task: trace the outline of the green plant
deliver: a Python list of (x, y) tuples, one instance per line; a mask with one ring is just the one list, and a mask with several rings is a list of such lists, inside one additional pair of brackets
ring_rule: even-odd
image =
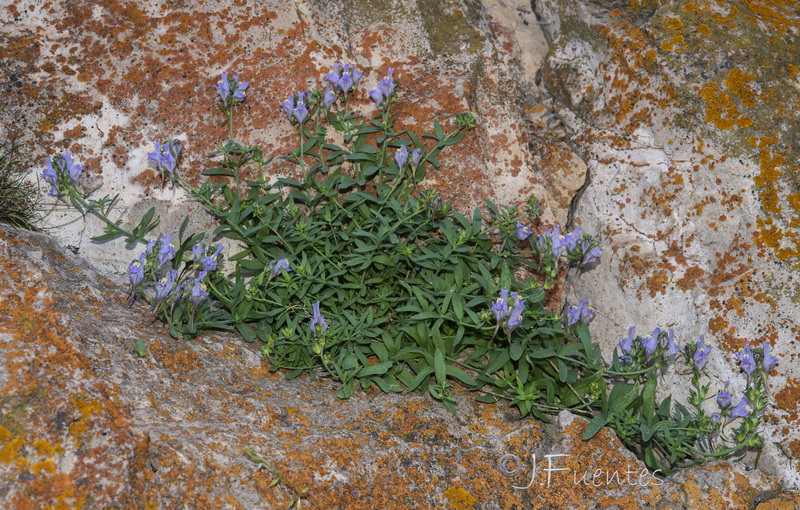
[(269, 488), (282, 484), (286, 486), (294, 493), (290, 501), (289, 507), (298, 510), (300, 509), (303, 501), (307, 501), (315, 508), (320, 508), (310, 496), (310, 488), (306, 487), (299, 489), (285, 478), (277, 469), (248, 447), (244, 447), (245, 451), (252, 460), (258, 464), (260, 468), (264, 468), (269, 471), (272, 477)]
[[(771, 366), (768, 350), (749, 351), (750, 360), (763, 368), (750, 370), (746, 393), (752, 408), (725, 411), (717, 421), (703, 411), (709, 388), (699, 383), (710, 347), (706, 342), (688, 343), (682, 351), (693, 375), (693, 412), (670, 398), (656, 402), (658, 375), (680, 357), (673, 333), (656, 329), (650, 337), (636, 337), (632, 328), (609, 365), (589, 335), (588, 325), (597, 312), (584, 300), (569, 308), (565, 318), (544, 308), (545, 294), (563, 266), (592, 265), (601, 255), (595, 239), (579, 230), (563, 234), (558, 225), (534, 236), (541, 204), (532, 197), (525, 208), (498, 206), (486, 200), (487, 213), (476, 208), (469, 217), (454, 209), (433, 190), (422, 187), (428, 167), (439, 167), (439, 153), (461, 141), (477, 123), (469, 112), (457, 115), (447, 129), (434, 119), (432, 131), (420, 134), (394, 128), (392, 108), (398, 97), (392, 69), (369, 94), (378, 111), (367, 120), (350, 112), (347, 101), (362, 76), (356, 68), (339, 64), (327, 75), (328, 89), (295, 94), (281, 105), (298, 134), (298, 147), (281, 158), (299, 167), (301, 178), (265, 179), (263, 171), (273, 158), (264, 160), (260, 146), (245, 146), (233, 140), (233, 114), (249, 84), (223, 76), (217, 87), (232, 138), (210, 156), (221, 158), (218, 165), (202, 172), (217, 179), (192, 188), (176, 171), (181, 146), (177, 141), (159, 142), (149, 158), (161, 172), (188, 190), (220, 221), (211, 238), (231, 240), (237, 248), (223, 271), (222, 245), (205, 246), (203, 233), (185, 236), (186, 220), (179, 230), (177, 243), (170, 232), (148, 242), (144, 235), (156, 224), (152, 208), (130, 232), (106, 217), (115, 199), (87, 200), (74, 190), (78, 172), (68, 156), (55, 156), (55, 169), (45, 175), (61, 199), (104, 220), (107, 232), (95, 240), (104, 241), (119, 237), (147, 243), (146, 251), (129, 265), (131, 303), (142, 295), (175, 337), (193, 338), (207, 328), (236, 329), (247, 342), (261, 342), (261, 352), (273, 370), (286, 370), (286, 378), (326, 376), (340, 382), (340, 399), (373, 385), (385, 392), (425, 390), (455, 414), (454, 383), (478, 393), (480, 402), (507, 401), (525, 415), (545, 420), (565, 408), (590, 419), (586, 439), (607, 425), (655, 471), (663, 472), (760, 447), (757, 428), (766, 405), (765, 377)], [(259, 178), (243, 184), (239, 178), (244, 165), (256, 165)], [(727, 427), (741, 417), (741, 427), (728, 439)], [(336, 99), (343, 98), (344, 108), (335, 108)]]
[(36, 230), (35, 224), (38, 220), (37, 211), (39, 190), (25, 180), (25, 170), (22, 166), (24, 159), (19, 153), (19, 146), (12, 140), (0, 146), (0, 222), (31, 230)]

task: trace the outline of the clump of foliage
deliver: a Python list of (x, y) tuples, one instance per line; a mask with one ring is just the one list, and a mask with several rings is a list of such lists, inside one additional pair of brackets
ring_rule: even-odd
[(26, 170), (23, 166), (24, 158), (20, 154), (18, 145), (12, 140), (0, 145), (0, 222), (29, 230), (36, 230), (36, 225), (38, 218), (37, 210), (39, 193), (37, 188), (26, 181)]
[[(224, 73), (216, 88), (231, 138), (214, 154), (219, 163), (202, 174), (217, 178), (192, 188), (177, 172), (181, 149), (179, 140), (157, 141), (148, 159), (165, 177), (187, 189), (220, 223), (210, 237), (231, 240), (238, 250), (223, 264), (223, 244), (206, 245), (204, 233), (185, 235), (185, 220), (175, 240), (170, 232), (148, 241), (145, 236), (157, 223), (151, 209), (134, 229), (127, 230), (106, 217), (115, 199), (87, 200), (76, 192), (77, 170), (70, 157), (57, 155), (44, 174), (62, 200), (103, 219), (107, 229), (98, 242), (120, 237), (147, 243), (145, 251), (129, 265), (130, 301), (145, 298), (173, 336), (191, 338), (210, 328), (237, 330), (247, 342), (260, 342), (264, 359), (291, 378), (303, 375), (336, 379), (340, 399), (373, 385), (385, 392), (425, 390), (455, 414), (454, 384), (473, 390), (481, 403), (508, 402), (525, 415), (543, 420), (565, 408), (590, 419), (585, 439), (607, 425), (655, 471), (664, 472), (761, 447), (757, 426), (766, 407), (766, 376), (777, 360), (765, 345), (740, 354), (748, 382), (740, 404), (732, 408), (727, 387), (716, 396), (720, 412), (708, 415), (709, 385), (700, 382), (712, 346), (702, 339), (679, 348), (671, 329), (637, 337), (632, 327), (608, 364), (587, 330), (597, 311), (584, 300), (568, 308), (565, 317), (544, 308), (545, 295), (563, 266), (590, 266), (601, 258), (596, 240), (578, 229), (566, 234), (557, 226), (536, 234), (541, 205), (532, 197), (524, 209), (487, 204), (464, 216), (423, 183), (428, 169), (438, 167), (441, 152), (461, 141), (477, 123), (470, 113), (461, 113), (446, 127), (434, 119), (431, 131), (421, 134), (395, 129), (392, 108), (399, 96), (392, 69), (369, 94), (377, 111), (368, 119), (352, 113), (349, 104), (363, 74), (354, 66), (338, 64), (326, 75), (327, 89), (296, 93), (280, 104), (298, 136), (298, 147), (281, 158), (299, 167), (301, 178), (265, 179), (263, 152), (259, 146), (246, 147), (233, 139), (233, 118), (249, 84)], [(692, 375), (692, 410), (670, 398), (657, 402), (658, 374), (681, 359)], [(243, 184), (239, 178), (245, 165), (256, 165), (260, 178)]]

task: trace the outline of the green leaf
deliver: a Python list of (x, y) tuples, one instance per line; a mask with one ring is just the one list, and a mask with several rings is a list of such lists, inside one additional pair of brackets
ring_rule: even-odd
[(135, 344), (135, 350), (137, 354), (141, 357), (145, 357), (147, 354), (147, 347), (145, 341), (141, 338), (137, 338)]
[(202, 175), (209, 176), (218, 176), (233, 177), (235, 176), (234, 172), (223, 168), (213, 168), (209, 169), (206, 169), (201, 172)]
[(376, 375), (384, 375), (393, 364), (392, 362), (388, 361), (379, 364), (364, 366), (356, 375), (357, 378), (366, 377)]
[(509, 352), (505, 349), (494, 352), (492, 356), (490, 361), (487, 365), (485, 372), (487, 374), (491, 374), (503, 368), (510, 359)]
[(440, 386), (443, 386), (446, 380), (447, 373), (444, 355), (442, 351), (437, 347), (435, 351), (434, 358), (434, 366), (435, 374), (437, 382)]
[(235, 323), (235, 327), (245, 340), (251, 343), (256, 341), (257, 336), (250, 326), (243, 322)]
[(449, 364), (446, 367), (446, 371), (447, 375), (453, 377), (457, 379), (463, 383), (469, 386), (475, 386), (478, 384), (477, 381), (461, 369), (453, 365)]
[(642, 393), (642, 416), (648, 425), (652, 425), (655, 411), (655, 400), (657, 385), (657, 378), (654, 372), (651, 372), (647, 381), (644, 386)]
[(584, 433), (582, 439), (584, 440), (588, 440), (594, 437), (608, 422), (608, 420), (604, 414), (598, 413), (590, 420)]
[(511, 359), (515, 361), (519, 360), (522, 356), (525, 350), (525, 345), (519, 342), (512, 342), (509, 349), (509, 354)]

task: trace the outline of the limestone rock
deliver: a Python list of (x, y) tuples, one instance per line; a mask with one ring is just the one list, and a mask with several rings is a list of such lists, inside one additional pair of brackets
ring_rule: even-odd
[[(227, 140), (227, 127), (216, 103), (215, 87), (221, 72), (230, 72), (251, 83), (242, 109), (236, 113), (235, 136), (245, 144), (260, 144), (266, 156), (281, 154), (292, 148), (297, 135), (278, 105), (289, 95), (314, 87), (323, 88), (323, 75), (337, 61), (353, 63), (366, 72), (349, 106), (369, 115), (375, 111), (366, 93), (392, 67), (399, 82), (401, 101), (395, 111), (399, 127), (429, 132), (436, 117), (449, 129), (456, 114), (467, 109), (475, 113), (479, 127), (459, 145), (441, 155), (442, 168), (430, 169), (426, 183), (466, 209), (482, 204), (483, 197), (505, 204), (521, 203), (532, 194), (545, 201), (547, 223), (566, 219), (566, 191), (532, 158), (521, 101), (536, 94), (536, 76), (548, 48), (529, 2), (520, 0), (482, 3), (463, 0), (360, 0), (348, 1), (320, 0), (245, 2), (231, 0), (209, 3), (143, 1), (57, 1), (45, 3), (25, 0), (0, 7), (0, 34), (6, 42), (0, 48), (0, 91), (5, 106), (0, 121), (18, 135), (31, 155), (31, 175), (41, 172), (45, 156), (69, 149), (90, 175), (102, 178), (103, 185), (92, 197), (120, 194), (120, 204), (111, 216), (133, 226), (147, 209), (154, 205), (163, 220), (155, 233), (175, 231), (188, 211), (192, 216), (189, 231), (208, 231), (212, 220), (187, 198), (184, 190), (163, 186), (146, 160), (155, 140), (180, 139), (184, 147), (178, 171), (192, 183), (199, 182), (201, 170), (215, 165), (206, 155)], [(102, 224), (57, 207), (46, 218), (63, 244), (77, 246), (97, 265), (120, 275), (136, 254), (117, 243), (95, 246), (87, 238), (101, 233)], [(264, 168), (269, 177), (293, 175), (297, 169), (277, 162)], [(241, 176), (244, 181), (257, 176), (253, 168)]]
[[(603, 236), (603, 260), (594, 270), (569, 278), (569, 301), (587, 298), (600, 309), (591, 329), (594, 338), (604, 342), (607, 356), (633, 324), (643, 336), (657, 327), (672, 327), (683, 342), (696, 342), (702, 333), (716, 348), (708, 369), (714, 382), (712, 396), (728, 378), (738, 401), (746, 383), (733, 354), (745, 345), (769, 344), (782, 358), (770, 381), (773, 410), (765, 421), (766, 453), (762, 463), (794, 487), (800, 486), (796, 463), (800, 441), (797, 406), (798, 350), (798, 241), (795, 234), (800, 215), (797, 190), (800, 93), (797, 84), (799, 18), (796, 11), (771, 2), (662, 2), (658, 9), (642, 13), (605, 2), (550, 0), (536, 3), (539, 18), (551, 21), (544, 26), (552, 45), (544, 80), (556, 99), (555, 110), (570, 132), (572, 143), (589, 167), (588, 185), (576, 201), (574, 221)], [(667, 391), (685, 400), (688, 386), (684, 377), (674, 375)]]
[[(271, 373), (251, 345), (226, 335), (208, 333), (192, 341), (170, 339), (161, 324), (153, 323), (146, 305), (125, 306), (125, 291), (94, 270), (83, 258), (59, 247), (53, 238), (0, 226), (0, 496), (6, 508), (82, 507), (87, 508), (285, 508), (299, 491), (309, 488), (306, 506), (321, 508), (618, 508), (742, 508), (770, 500), (770, 505), (797, 503), (796, 495), (782, 492), (774, 476), (725, 463), (657, 479), (606, 429), (587, 442), (581, 440), (587, 421), (563, 411), (548, 425), (520, 419), (505, 405), (480, 405), (465, 390), (457, 393), (458, 414), (452, 417), (441, 404), (419, 394), (387, 394), (359, 391), (347, 401), (338, 400), (330, 381), (284, 380), (281, 373)], [(252, 461), (243, 448), (249, 447), (279, 472), (282, 481), (270, 487), (275, 476)], [(137, 337), (147, 341), (146, 357), (133, 352)], [(535, 453), (538, 469), (530, 488), (532, 459)], [(546, 455), (561, 455), (550, 458), (552, 475), (548, 485)]]

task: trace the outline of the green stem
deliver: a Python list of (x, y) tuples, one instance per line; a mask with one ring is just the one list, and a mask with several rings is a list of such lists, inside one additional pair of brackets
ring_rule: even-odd
[(110, 220), (96, 205), (89, 203), (75, 190), (71, 186), (67, 190), (73, 200), (77, 201), (85, 210), (90, 212), (103, 221), (106, 225), (106, 229), (108, 232), (115, 231), (126, 236), (130, 239), (134, 239), (143, 243), (147, 243), (147, 241), (144, 237), (137, 235), (121, 227), (116, 223)]

